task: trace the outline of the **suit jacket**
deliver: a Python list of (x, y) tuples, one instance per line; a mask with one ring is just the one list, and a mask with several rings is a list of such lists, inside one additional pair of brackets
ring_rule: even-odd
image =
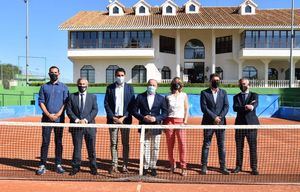
[[(256, 113), (256, 109), (258, 105), (258, 96), (257, 94), (253, 92), (249, 92), (248, 96), (246, 99), (245, 103), (243, 103), (243, 101), (242, 94), (240, 93), (234, 96), (234, 101), (233, 108), (236, 113), (237, 111), (237, 116), (235, 120), (235, 124), (238, 125), (258, 125), (259, 123), (258, 117), (257, 117)], [(254, 106), (254, 109), (251, 111), (247, 111), (245, 110), (245, 106), (246, 104), (250, 104)]]
[[(116, 100), (115, 96), (116, 84), (115, 82), (107, 87), (105, 96), (104, 101), (104, 106), (106, 111), (107, 117), (107, 123), (109, 124), (113, 124), (113, 118), (115, 115)], [(127, 116), (126, 117), (124, 120), (124, 124), (131, 124), (132, 122), (132, 108), (134, 104), (135, 100), (134, 90), (132, 86), (127, 84), (128, 83), (124, 83), (124, 101), (123, 112), (123, 116)]]
[[(161, 124), (164, 119), (168, 116), (168, 112), (167, 105), (165, 98), (165, 97), (161, 96), (163, 95), (155, 94), (154, 103), (150, 111), (147, 98), (147, 92), (138, 95), (133, 109), (133, 116), (139, 120), (139, 124)], [(145, 115), (150, 115), (155, 117), (156, 118), (156, 122), (152, 123), (148, 123), (143, 120), (144, 116), (147, 116)], [(151, 129), (153, 135), (161, 134), (161, 129), (154, 129), (152, 131)]]
[[(98, 110), (97, 100), (96, 95), (91, 94), (87, 93), (84, 107), (83, 111), (81, 115), (82, 118), (80, 118), (79, 98), (79, 93), (77, 92), (70, 95), (69, 98), (67, 105), (66, 111), (71, 123), (75, 123), (75, 120), (78, 119), (85, 119), (89, 122), (87, 123), (95, 123), (95, 117), (97, 116)], [(70, 128), (69, 131), (72, 132), (73, 130), (77, 130), (79, 129)]]
[(201, 96), (200, 101), (201, 105), (201, 109), (203, 113), (202, 125), (214, 125), (214, 120), (217, 116), (221, 117), (221, 125), (226, 125), (226, 119), (225, 117), (228, 112), (229, 106), (228, 100), (227, 93), (224, 89), (219, 89), (216, 103), (214, 101), (213, 94), (210, 88), (207, 89), (202, 91), (201, 92)]

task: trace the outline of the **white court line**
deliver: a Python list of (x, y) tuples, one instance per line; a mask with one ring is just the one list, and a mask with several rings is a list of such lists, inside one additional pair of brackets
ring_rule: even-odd
[(141, 182), (139, 182), (137, 186), (137, 188), (136, 192), (141, 192), (141, 188), (142, 188)]

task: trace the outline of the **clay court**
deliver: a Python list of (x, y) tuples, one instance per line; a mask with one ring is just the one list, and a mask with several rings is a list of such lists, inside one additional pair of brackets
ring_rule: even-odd
[[(207, 176), (199, 175), (200, 167), (200, 160), (203, 130), (187, 130), (187, 148), (188, 176), (183, 178), (179, 174), (179, 170), (173, 174), (169, 174), (166, 142), (164, 133), (161, 138), (160, 153), (158, 165), (158, 176), (155, 178), (150, 177), (138, 178), (139, 158), (139, 135), (136, 129), (131, 130), (130, 141), (130, 155), (129, 174), (121, 174), (112, 175), (108, 174), (110, 160), (109, 141), (108, 129), (97, 129), (97, 143), (96, 145), (99, 176), (90, 176), (89, 171), (86, 150), (84, 145), (82, 152), (82, 163), (81, 172), (74, 177), (70, 177), (67, 173), (59, 175), (54, 172), (54, 141), (51, 142), (49, 152), (49, 169), (45, 175), (36, 177), (35, 172), (38, 166), (40, 146), (41, 142), (41, 127), (2, 127), (0, 135), (0, 142), (1, 152), (0, 167), (1, 171), (0, 176), (3, 179), (10, 179), (1, 181), (1, 186), (5, 186), (5, 191), (32, 191), (37, 188), (41, 191), (76, 191), (80, 189), (82, 191), (139, 191), (181, 191), (184, 189), (190, 191), (209, 191), (213, 189), (215, 191), (227, 189), (233, 191), (243, 189), (243, 191), (265, 191), (267, 190), (278, 191), (290, 189), (287, 191), (300, 191), (300, 186), (296, 185), (300, 180), (300, 166), (299, 162), (300, 156), (299, 150), (300, 142), (300, 130), (284, 130), (284, 126), (279, 130), (259, 130), (258, 143), (259, 168), (260, 176), (252, 176), (248, 173), (250, 172), (249, 163), (248, 146), (245, 144), (243, 172), (237, 175), (232, 174), (228, 176), (221, 175), (218, 171), (218, 160), (216, 142), (214, 137), (211, 147), (209, 158), (209, 171)], [(231, 129), (226, 131), (226, 155), (227, 167), (232, 170), (235, 166), (235, 154), (234, 131)], [(63, 164), (67, 172), (71, 170), (72, 146), (71, 135), (65, 127), (63, 141), (64, 148), (63, 157)], [(261, 124), (270, 125), (277, 125), (300, 124), (300, 122), (288, 121), (289, 120), (265, 118), (267, 119), (260, 119)], [(18, 119), (9, 119), (9, 121), (34, 122), (39, 122), (41, 117), (29, 117)], [(199, 118), (191, 118), (188, 124), (199, 125), (202, 120)], [(98, 116), (97, 121), (98, 124), (105, 123), (106, 119)], [(233, 119), (229, 119), (227, 124), (233, 124)], [(122, 146), (119, 140), (119, 152)], [(178, 158), (178, 154), (174, 152), (174, 156)], [(285, 185), (278, 185), (278, 183), (285, 183)], [(249, 186), (244, 186), (244, 184), (253, 184)], [(267, 183), (273, 184), (271, 185), (262, 185)], [(122, 182), (124, 181), (135, 181), (133, 182)], [(259, 184), (259, 186), (252, 185)]]

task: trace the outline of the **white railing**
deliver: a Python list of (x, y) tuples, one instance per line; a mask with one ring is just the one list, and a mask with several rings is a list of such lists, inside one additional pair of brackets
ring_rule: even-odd
[[(288, 88), (289, 86), (289, 80), (267, 80), (269, 81), (261, 80), (250, 80), (250, 86), (253, 87), (259, 88), (262, 87), (279, 88)], [(238, 80), (221, 80), (221, 84), (238, 84)], [(293, 88), (294, 87), (300, 87), (300, 80), (295, 80)]]
[(172, 79), (161, 79), (161, 83), (171, 83)]

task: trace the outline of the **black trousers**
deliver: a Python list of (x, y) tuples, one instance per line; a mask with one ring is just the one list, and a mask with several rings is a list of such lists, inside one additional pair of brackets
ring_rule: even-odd
[(81, 159), (81, 154), (83, 137), (84, 137), (88, 154), (88, 156), (90, 163), (90, 168), (93, 169), (97, 169), (96, 160), (95, 144), (96, 142), (96, 129), (94, 128), (78, 128), (77, 130), (75, 127), (73, 131), (72, 129), (72, 139), (74, 148), (73, 152), (72, 165), (73, 169), (80, 169)]
[(255, 129), (247, 130), (243, 129), (239, 129), (235, 131), (236, 150), (236, 166), (238, 166), (242, 168), (243, 160), (243, 156), (244, 140), (246, 136), (250, 151), (250, 165), (252, 170), (256, 170), (257, 168), (257, 130)]
[(202, 152), (201, 161), (202, 165), (207, 165), (208, 161), (209, 148), (210, 148), (212, 138), (215, 132), (216, 135), (218, 148), (218, 152), (220, 167), (223, 168), (225, 167), (225, 158), (226, 154), (224, 145), (225, 137), (225, 131), (223, 128), (222, 130), (218, 129), (205, 129), (204, 132), (204, 138), (202, 148)]
[(61, 164), (62, 164), (62, 154), (63, 148), (62, 144), (63, 128), (61, 127), (42, 127), (42, 140), (41, 153), (40, 157), (41, 157), (40, 165), (46, 165), (47, 160), (48, 156), (48, 151), (51, 137), (51, 133), (54, 128), (55, 140), (55, 163), (56, 165)]

